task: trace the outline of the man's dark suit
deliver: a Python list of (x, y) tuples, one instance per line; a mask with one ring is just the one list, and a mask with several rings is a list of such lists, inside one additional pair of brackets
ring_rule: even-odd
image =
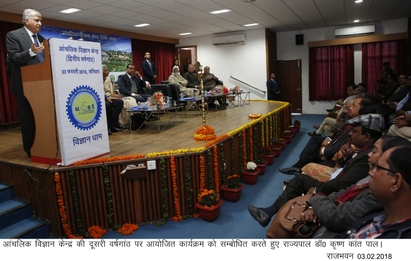
[(302, 193), (306, 193), (311, 187), (316, 187), (316, 191), (317, 193), (321, 192), (327, 195), (331, 193), (348, 187), (354, 184), (368, 175), (369, 167), (367, 154), (373, 149), (373, 143), (369, 143), (367, 147), (356, 155), (356, 157), (350, 159), (339, 175), (335, 178), (326, 182), (321, 182), (310, 176), (303, 174), (296, 175), (289, 183), (284, 191), (277, 199), (274, 204), (279, 208), (289, 200), (301, 195)]
[(150, 94), (145, 94), (143, 90), (144, 87), (145, 89), (145, 81), (139, 79), (135, 76), (134, 75), (130, 78), (128, 74), (127, 73), (122, 75), (118, 76), (117, 84), (119, 88), (120, 93), (125, 96), (131, 96), (132, 92), (131, 91), (132, 87), (131, 80), (133, 80), (136, 84), (138, 92), (137, 93), (142, 97), (132, 96), (139, 102), (144, 102), (148, 99), (147, 98), (151, 96)]
[[(11, 90), (15, 95), (18, 108), (18, 113), (22, 135), (23, 141), (23, 148), (30, 157), (30, 149), (34, 143), (35, 133), (35, 125), (34, 116), (30, 105), (27, 99), (24, 95), (23, 88), (21, 71), (21, 67), (29, 65), (38, 64), (39, 62), (36, 56), (31, 57), (29, 51), (33, 42), (30, 35), (29, 35), (24, 27), (8, 32), (6, 38), (6, 45), (8, 56), (12, 62), (11, 81)], [(38, 40), (41, 44), (45, 40), (41, 35), (38, 35)]]
[(275, 81), (271, 79), (266, 82), (267, 90), (267, 99), (270, 100), (278, 100), (278, 94), (277, 96), (276, 92), (280, 92), (280, 88), (278, 83)]
[(154, 75), (158, 76), (157, 75), (157, 69), (155, 63), (152, 61), (150, 61), (151, 65), (151, 69), (150, 66), (146, 59), (141, 63), (141, 65), (143, 73), (143, 79), (151, 84), (155, 84), (156, 83), (156, 79), (154, 79)]

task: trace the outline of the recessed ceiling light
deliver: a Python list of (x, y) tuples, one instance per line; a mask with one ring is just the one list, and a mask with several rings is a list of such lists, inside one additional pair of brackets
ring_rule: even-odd
[(189, 32), (185, 32), (187, 33), (182, 33), (178, 34), (183, 36), (186, 35), (191, 35), (193, 33)]
[(356, 23), (360, 22), (360, 20), (356, 19), (358, 20), (355, 20), (352, 22)]
[(147, 23), (144, 23), (140, 24), (134, 25), (134, 27), (143, 27), (151, 25)]
[(243, 26), (248, 27), (259, 25), (259, 23), (252, 23), (250, 24), (246, 24)]
[(82, 10), (80, 9), (74, 8), (71, 8), (67, 9), (59, 11), (61, 13), (67, 14), (74, 13)]
[(223, 10), (218, 10), (210, 12), (210, 14), (218, 14), (230, 12), (232, 11), (229, 9), (221, 9)]
[(243, 1), (248, 3), (249, 2), (255, 2), (255, 0), (243, 0)]
[(356, 0), (355, 3), (362, 3), (364, 1), (362, 0)]

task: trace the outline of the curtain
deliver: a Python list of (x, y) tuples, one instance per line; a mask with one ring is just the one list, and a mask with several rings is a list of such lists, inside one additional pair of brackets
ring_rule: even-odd
[(324, 101), (337, 100), (346, 97), (346, 88), (348, 84), (354, 80), (354, 45), (344, 45), (340, 46), (332, 46), (309, 48), (309, 101)]
[(406, 40), (399, 40), (395, 41), (379, 42), (370, 43), (366, 43), (362, 44), (362, 81), (367, 87), (367, 92), (373, 94), (378, 88), (377, 80), (381, 79), (381, 74), (383, 70), (383, 63), (387, 61), (390, 63), (390, 67), (397, 73), (397, 77), (400, 74), (407, 73), (405, 68), (407, 53), (407, 49)]
[(0, 49), (0, 68), (2, 68), (0, 71), (0, 125), (9, 123), (18, 122), (17, 111), (17, 105), (14, 96), (10, 90), (10, 78), (6, 72), (6, 62), (7, 54), (5, 42), (6, 42), (6, 34), (10, 31), (18, 28), (22, 26), (21, 24), (17, 24), (13, 23), (0, 21), (0, 42), (1, 40)]
[(174, 62), (175, 54), (175, 45), (168, 43), (155, 42), (143, 40), (132, 39), (132, 56), (133, 62), (137, 70), (143, 75), (141, 67), (141, 63), (144, 59), (145, 52), (150, 52), (151, 56), (151, 59), (155, 64), (157, 68), (157, 82), (158, 84), (165, 80), (168, 80), (169, 75), (171, 75), (171, 69)]

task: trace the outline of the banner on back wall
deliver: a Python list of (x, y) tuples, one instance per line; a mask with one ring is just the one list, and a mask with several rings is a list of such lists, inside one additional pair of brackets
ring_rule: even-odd
[(104, 34), (75, 30), (71, 30), (48, 26), (43, 26), (41, 33), (41, 35), (47, 39), (54, 38), (84, 41), (101, 43), (101, 60), (103, 64), (107, 65), (110, 72), (110, 76), (114, 82), (116, 80), (118, 75), (126, 73), (125, 72), (126, 65), (132, 62), (132, 54), (131, 39), (127, 37)]
[(55, 101), (55, 105), (57, 122), (62, 161), (62, 165), (69, 165), (77, 161), (88, 159), (105, 154), (109, 152), (109, 147), (103, 83), (102, 73), (101, 52), (100, 43), (62, 39), (50, 39), (49, 42)]

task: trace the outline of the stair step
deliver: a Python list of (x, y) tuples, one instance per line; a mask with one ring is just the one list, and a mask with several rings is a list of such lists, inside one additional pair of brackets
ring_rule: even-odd
[(27, 218), (20, 221), (11, 225), (0, 230), (0, 238), (4, 239), (15, 238), (47, 238), (50, 236), (49, 223), (44, 220), (39, 219), (33, 216), (28, 218)]
[(20, 221), (29, 217), (33, 215), (31, 209), (31, 205), (25, 201), (18, 199), (12, 199), (7, 201), (0, 203), (0, 230), (16, 222)]
[(14, 198), (15, 196), (13, 187), (10, 186), (5, 184), (0, 183), (0, 203), (7, 201)]

